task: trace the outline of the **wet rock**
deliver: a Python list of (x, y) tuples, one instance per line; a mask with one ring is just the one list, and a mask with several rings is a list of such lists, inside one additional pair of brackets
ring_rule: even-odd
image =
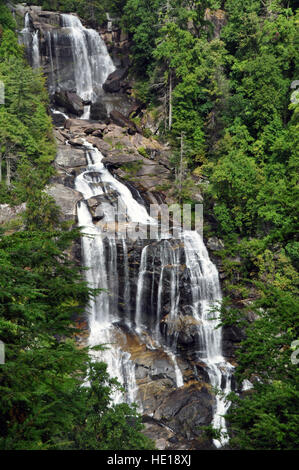
[(84, 105), (83, 101), (76, 93), (68, 91), (63, 90), (59, 90), (55, 92), (53, 99), (55, 104), (64, 108), (69, 112), (76, 115), (81, 116), (84, 112)]
[(118, 69), (109, 75), (106, 81), (103, 85), (103, 89), (107, 92), (112, 93), (119, 92), (121, 89), (123, 85), (123, 81), (126, 77), (128, 73), (128, 69)]
[(106, 107), (105, 106), (101, 100), (100, 99), (95, 102), (91, 104), (90, 111), (90, 119), (98, 121), (108, 123), (109, 119)]
[(104, 188), (105, 194), (92, 197), (87, 200), (87, 204), (89, 208), (93, 218), (95, 221), (99, 221), (103, 219), (105, 215), (105, 213), (103, 205), (107, 204), (112, 205), (116, 203), (119, 195), (116, 191), (111, 190), (108, 185), (103, 184), (99, 184)]
[(167, 315), (163, 318), (162, 323), (166, 326), (167, 330), (167, 335), (177, 337), (178, 343), (185, 345), (194, 345), (198, 334), (198, 328), (200, 325), (200, 321), (196, 320), (193, 316), (184, 316), (179, 314), (174, 318), (171, 317), (171, 315)]
[(63, 127), (65, 123), (67, 118), (62, 113), (50, 111), (50, 113), (54, 126), (59, 127)]
[(154, 413), (154, 418), (160, 420), (177, 433), (188, 439), (202, 435), (202, 426), (208, 425), (212, 421), (214, 400), (209, 390), (206, 386), (201, 386), (198, 384), (191, 384), (190, 386), (186, 386), (175, 390), (168, 395), (163, 402)]
[(235, 357), (235, 353), (237, 349), (239, 344), (245, 337), (244, 333), (238, 326), (234, 325), (230, 326), (224, 326), (222, 330), (222, 343), (223, 355), (226, 357), (230, 358), (234, 358)]

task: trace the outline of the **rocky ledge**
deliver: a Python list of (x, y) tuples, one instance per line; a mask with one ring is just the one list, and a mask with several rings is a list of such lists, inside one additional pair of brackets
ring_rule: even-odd
[(74, 182), (77, 175), (82, 172), (86, 164), (85, 151), (83, 145), (84, 141), (89, 142), (103, 154), (103, 162), (110, 171), (126, 184), (133, 183), (138, 190), (149, 202), (155, 201), (155, 192), (160, 191), (161, 197), (172, 202), (169, 198), (167, 191), (163, 192), (162, 187), (170, 184), (171, 171), (168, 158), (169, 154), (169, 149), (153, 138), (148, 138), (137, 132), (133, 134), (130, 131), (130, 122), (123, 121), (123, 126), (112, 123), (107, 124), (76, 119), (69, 119), (65, 121), (64, 128), (57, 128), (55, 132), (58, 148), (55, 164), (57, 174), (53, 182), (62, 184), (74, 190)]

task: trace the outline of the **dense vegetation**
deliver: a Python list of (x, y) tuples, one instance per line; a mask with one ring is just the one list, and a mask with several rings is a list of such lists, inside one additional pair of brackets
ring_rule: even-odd
[[(201, 189), (205, 196), (206, 236), (216, 234), (223, 239), (225, 248), (220, 252), (226, 276), (224, 283), (226, 299), (223, 305), (223, 322), (240, 326), (247, 334), (237, 353), (237, 379), (250, 379), (255, 387), (242, 396), (232, 395), (232, 405), (228, 417), (231, 435), (230, 447), (240, 449), (295, 449), (298, 445), (298, 365), (291, 359), (298, 337), (298, 181), (298, 99), (291, 86), (298, 78), (298, 15), (295, 1), (287, 0), (87, 0), (44, 1), (31, 2), (49, 9), (76, 12), (92, 25), (102, 23), (107, 9), (128, 32), (132, 43), (132, 61), (131, 74), (135, 80), (135, 92), (160, 123), (159, 135), (172, 144), (174, 158), (184, 175), (183, 186), (178, 189), (178, 198), (192, 201), (193, 183), (202, 182)], [(13, 242), (15, 251), (22, 244), (38, 243), (38, 232), (0, 238), (6, 253), (0, 265), (12, 265), (11, 281), (25, 266), (24, 286), (31, 285), (31, 276), (35, 279), (31, 289), (17, 293), (13, 282), (11, 294), (1, 285), (0, 295), (9, 297), (4, 306), (4, 330), (13, 336), (16, 345), (11, 352), (17, 359), (10, 364), (20, 374), (13, 383), (17, 390), (23, 367), (26, 372), (36, 340), (40, 355), (43, 344), (49, 349), (44, 362), (71, 349), (78, 372), (74, 373), (66, 360), (56, 372), (61, 380), (54, 381), (47, 374), (42, 360), (35, 365), (40, 386), (33, 401), (29, 390), (14, 403), (9, 394), (3, 406), (6, 413), (0, 424), (1, 436), (10, 431), (10, 442), (1, 445), (13, 447), (14, 426), (22, 433), (29, 421), (52, 413), (52, 409), (43, 408), (56, 387), (60, 406), (68, 393), (79, 399), (70, 401), (77, 411), (91, 391), (77, 388), (81, 377), (86, 375), (86, 356), (75, 349), (70, 341), (57, 341), (57, 334), (69, 338), (67, 318), (71, 310), (79, 311), (88, 295), (86, 288), (75, 295), (69, 283), (66, 287), (70, 294), (59, 304), (55, 298), (55, 333), (49, 336), (47, 307), (42, 303), (52, 302), (52, 293), (44, 293), (46, 279), (57, 265), (36, 264), (33, 254), (16, 262), (7, 249)], [(9, 163), (14, 185), (1, 184), (0, 202), (28, 201), (30, 209), (26, 223), (31, 230), (44, 220), (43, 213), (55, 227), (55, 206), (41, 191), (51, 171), (49, 163), (53, 157), (51, 126), (46, 113), (46, 97), (41, 76), (25, 65), (12, 30), (14, 26), (11, 18), (1, 5), (0, 79), (8, 84), (6, 107), (0, 106), (3, 170)], [(63, 410), (61, 417), (68, 425), (70, 443), (62, 444), (61, 426), (52, 418), (53, 428), (42, 434), (42, 421), (36, 424), (35, 447), (83, 446), (78, 444), (78, 429), (85, 426), (76, 413)], [(54, 248), (54, 232), (43, 235), (47, 247), (39, 240), (38, 251), (49, 250), (48, 257)], [(41, 333), (24, 343), (34, 314)], [(94, 441), (93, 426), (101, 426), (88, 417), (84, 437), (89, 433), (88, 443)], [(176, 157), (181, 142), (185, 143), (183, 167)], [(92, 368), (90, 373), (99, 374), (99, 393), (103, 369), (99, 371)], [(16, 311), (23, 311), (24, 324), (19, 324), (20, 315)], [(11, 380), (16, 373), (6, 367)], [(27, 302), (35, 304), (33, 311), (27, 308)], [(42, 197), (42, 211), (36, 202)], [(126, 419), (120, 431), (126, 432)], [(37, 402), (38, 414), (31, 406)]]
[[(241, 326), (246, 332), (246, 339), (241, 343), (237, 356), (238, 361), (237, 376), (238, 380), (250, 379), (255, 386), (245, 397), (231, 396), (233, 403), (229, 415), (232, 448), (255, 449), (293, 449), (298, 447), (298, 367), (291, 358), (298, 335), (298, 205), (298, 100), (291, 86), (298, 77), (298, 18), (293, 1), (228, 0), (224, 2), (214, 0), (196, 1), (180, 0), (127, 0), (123, 8), (120, 22), (128, 31), (132, 40), (132, 61), (139, 97), (147, 102), (148, 108), (160, 113), (160, 135), (171, 142), (174, 151), (184, 139), (184, 172), (184, 187), (180, 188), (183, 199), (192, 200), (192, 182), (201, 180), (210, 224), (206, 224), (206, 235), (217, 233), (224, 241), (225, 249), (220, 253), (227, 277), (224, 283), (227, 298), (223, 306), (223, 323)], [(124, 2), (111, 2), (121, 7)]]
[(238, 380), (249, 379), (254, 383), (254, 389), (241, 399), (236, 395), (232, 396), (233, 405), (228, 416), (232, 438), (230, 444), (231, 448), (256, 449), (293, 449), (298, 447), (298, 366), (291, 361), (294, 343), (298, 338), (298, 241), (296, 232), (298, 225), (298, 100), (290, 87), (298, 77), (298, 15), (295, 10), (295, 2), (268, 0), (189, 1), (185, 0), (127, 0), (120, 22), (129, 32), (133, 42), (132, 57), (134, 72), (138, 78), (137, 91), (150, 108), (159, 110), (165, 116), (161, 121), (160, 134), (172, 142), (174, 149), (184, 139), (184, 179), (190, 187), (182, 196), (192, 198), (192, 187), (185, 176), (193, 174), (193, 180), (211, 181), (201, 185), (211, 226), (206, 225), (206, 235), (217, 233), (224, 241), (225, 249), (220, 253), (227, 277), (224, 283), (227, 298), (223, 306), (223, 323), (241, 326), (247, 333), (239, 349), (237, 374)]
[[(39, 71), (34, 71), (25, 63), (23, 50), (17, 43), (14, 20), (2, 0), (0, 6), (0, 79), (5, 85), (5, 104), (0, 105), (0, 176), (0, 203), (16, 204), (26, 202), (27, 208), (24, 218), (15, 226), (4, 227), (0, 232), (0, 340), (5, 343), (6, 363), (0, 366), (0, 450), (24, 449), (143, 449), (151, 446), (150, 441), (141, 434), (142, 425), (135, 409), (125, 404), (112, 405), (112, 394), (119, 386), (116, 381), (108, 376), (105, 363), (92, 363), (87, 347), (79, 349), (75, 341), (78, 331), (75, 320), (84, 312), (88, 301), (94, 293), (88, 287), (83, 279), (81, 270), (68, 256), (70, 244), (81, 234), (76, 230), (70, 230), (60, 224), (58, 218), (58, 210), (53, 201), (43, 190), (53, 172), (52, 161), (55, 155), (51, 121), (47, 113), (48, 99), (43, 77)], [(88, 380), (89, 386), (83, 386)]]

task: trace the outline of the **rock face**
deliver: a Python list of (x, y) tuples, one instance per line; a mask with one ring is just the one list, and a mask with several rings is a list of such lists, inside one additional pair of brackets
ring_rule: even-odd
[(224, 249), (224, 245), (222, 240), (221, 240), (216, 237), (212, 237), (208, 239), (207, 244), (208, 248), (212, 251), (219, 251), (223, 249)]
[[(129, 181), (135, 185), (140, 193), (145, 197), (148, 205), (157, 202), (152, 193), (158, 186), (169, 183), (170, 173), (168, 158), (169, 153), (168, 149), (155, 140), (144, 137), (134, 129), (134, 135), (130, 134), (131, 121), (121, 121), (125, 128), (118, 125), (93, 122), (81, 119), (67, 119), (64, 130), (57, 130), (56, 137), (59, 141), (58, 150), (55, 164), (61, 175), (60, 182), (73, 188), (74, 178), (86, 164), (85, 150), (79, 147), (84, 139), (100, 150), (104, 156), (103, 163), (128, 184)], [(114, 115), (123, 117), (119, 112)], [(68, 145), (63, 144), (67, 141)], [(152, 192), (147, 194), (148, 190)]]
[(25, 212), (26, 208), (26, 203), (16, 206), (11, 206), (7, 204), (1, 204), (0, 207), (0, 226), (9, 225), (23, 225), (20, 221), (21, 215)]
[(109, 122), (109, 118), (108, 115), (107, 110), (102, 100), (97, 100), (97, 101), (91, 104), (90, 113), (90, 117), (92, 120), (104, 122)]
[(64, 108), (69, 112), (76, 115), (81, 116), (84, 112), (84, 105), (83, 101), (76, 93), (67, 91), (68, 90), (59, 90), (55, 92), (53, 100), (56, 105)]
[(214, 10), (208, 9), (210, 8), (206, 9), (204, 18), (206, 22), (207, 21), (211, 22), (213, 26), (213, 37), (215, 38), (219, 38), (222, 28), (226, 25), (227, 21), (227, 17), (225, 12), (220, 9)]
[(75, 148), (71, 145), (58, 145), (57, 154), (55, 162), (58, 165), (65, 168), (69, 168), (82, 167), (86, 165), (86, 159), (84, 150), (79, 148)]
[(75, 221), (76, 219), (77, 207), (77, 202), (82, 199), (82, 195), (78, 192), (59, 183), (55, 183), (50, 186), (46, 188), (46, 193), (52, 197), (53, 197), (57, 205), (60, 209), (61, 215), (61, 219), (64, 221), (72, 220)]
[(118, 111), (113, 111), (110, 113), (110, 117), (113, 122), (117, 125), (122, 127), (126, 127), (128, 130), (129, 134), (135, 134), (138, 130), (135, 124), (130, 119), (126, 118), (123, 114)]
[(120, 69), (122, 68), (115, 70), (114, 72), (109, 75), (107, 79), (103, 85), (103, 89), (107, 92), (111, 93), (115, 93), (121, 91), (122, 87), (124, 86), (124, 82), (123, 81), (126, 77), (128, 73), (128, 69)]

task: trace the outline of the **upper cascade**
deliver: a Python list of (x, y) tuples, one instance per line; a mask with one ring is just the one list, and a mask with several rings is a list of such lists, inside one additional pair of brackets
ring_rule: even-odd
[(30, 11), (27, 11), (24, 18), (24, 29), (19, 33), (20, 42), (24, 44), (30, 63), (34, 68), (42, 66), (48, 78), (49, 95), (53, 96), (57, 92), (75, 93), (82, 100), (85, 105), (84, 109), (77, 109), (73, 106), (68, 111), (78, 114), (84, 119), (89, 119), (90, 104), (97, 101), (104, 93), (102, 86), (108, 77), (115, 69), (113, 62), (109, 54), (105, 43), (98, 32), (92, 29), (85, 28), (78, 17), (73, 14), (58, 14), (59, 26), (49, 23), (43, 24), (32, 19)]
[[(72, 64), (75, 82), (76, 92), (82, 99), (95, 101), (98, 94), (102, 92), (102, 86), (107, 78), (115, 69), (113, 62), (108, 52), (105, 44), (101, 37), (95, 30), (84, 28), (79, 18), (74, 15), (68, 14), (61, 14), (63, 28), (67, 28), (61, 32), (70, 38), (71, 50), (73, 59)], [(50, 49), (55, 53), (59, 44), (59, 35), (53, 34), (54, 50)]]

